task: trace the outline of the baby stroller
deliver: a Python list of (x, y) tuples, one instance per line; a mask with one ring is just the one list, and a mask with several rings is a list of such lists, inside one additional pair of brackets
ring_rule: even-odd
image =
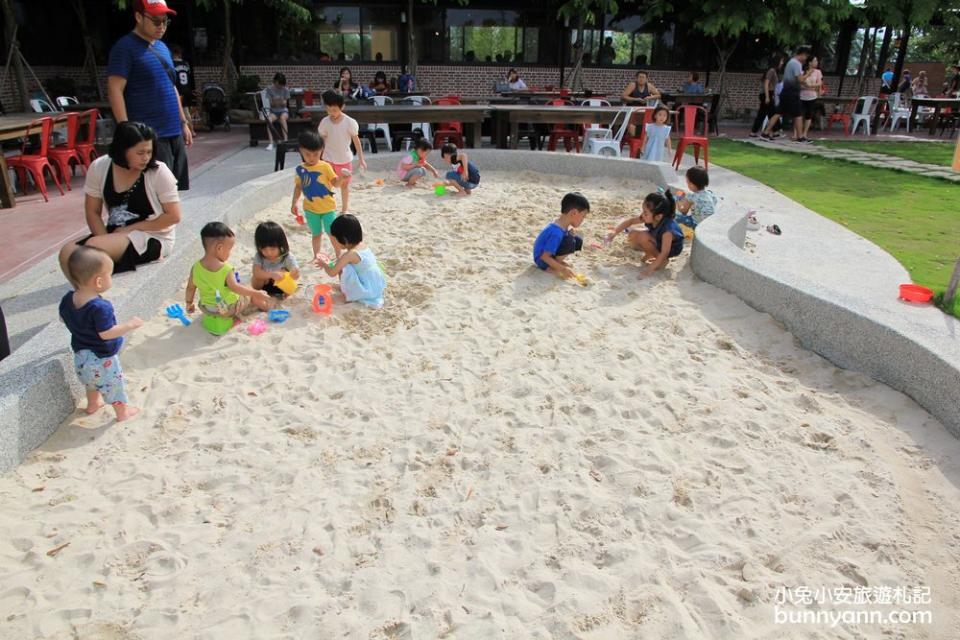
[(219, 125), (223, 124), (226, 131), (230, 131), (230, 122), (226, 95), (223, 89), (218, 85), (214, 83), (205, 83), (202, 88), (201, 101), (201, 108), (203, 119), (208, 129), (212, 131)]

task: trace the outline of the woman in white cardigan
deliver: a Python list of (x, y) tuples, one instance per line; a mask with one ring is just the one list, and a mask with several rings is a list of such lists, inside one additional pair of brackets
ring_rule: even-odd
[[(137, 266), (158, 260), (169, 255), (172, 249), (176, 226), (182, 217), (176, 179), (170, 169), (154, 158), (156, 134), (148, 125), (136, 122), (123, 122), (118, 125), (107, 155), (96, 159), (88, 169), (85, 182), (85, 216), (92, 235), (65, 246), (60, 251), (61, 268), (67, 275), (66, 262), (78, 245), (96, 247), (106, 252), (114, 262), (114, 273), (135, 270)], [(108, 215), (105, 221), (103, 215), (104, 209)]]

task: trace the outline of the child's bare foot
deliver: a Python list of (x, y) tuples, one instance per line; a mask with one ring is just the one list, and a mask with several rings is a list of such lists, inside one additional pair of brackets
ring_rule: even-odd
[(92, 402), (88, 401), (88, 404), (84, 411), (87, 415), (92, 415), (100, 409), (106, 405), (99, 397), (96, 401)]
[(113, 405), (116, 413), (116, 422), (122, 422), (140, 413), (140, 409), (125, 404)]

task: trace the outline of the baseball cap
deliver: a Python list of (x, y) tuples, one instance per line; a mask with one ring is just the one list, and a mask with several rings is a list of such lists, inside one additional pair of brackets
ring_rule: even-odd
[(166, 15), (167, 14), (175, 16), (176, 12), (168, 7), (165, 0), (135, 0), (133, 4), (134, 11), (147, 14), (154, 16)]

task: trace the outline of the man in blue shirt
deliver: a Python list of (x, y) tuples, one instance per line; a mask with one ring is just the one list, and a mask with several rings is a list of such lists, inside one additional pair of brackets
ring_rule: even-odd
[(116, 122), (137, 121), (150, 125), (156, 132), (158, 139), (154, 154), (156, 159), (167, 165), (177, 178), (179, 190), (189, 189), (189, 178), (186, 147), (193, 144), (188, 115), (184, 112), (176, 86), (174, 66), (170, 52), (161, 39), (175, 12), (167, 7), (165, 0), (133, 0), (135, 29), (116, 42), (110, 52), (107, 72), (109, 100)]

